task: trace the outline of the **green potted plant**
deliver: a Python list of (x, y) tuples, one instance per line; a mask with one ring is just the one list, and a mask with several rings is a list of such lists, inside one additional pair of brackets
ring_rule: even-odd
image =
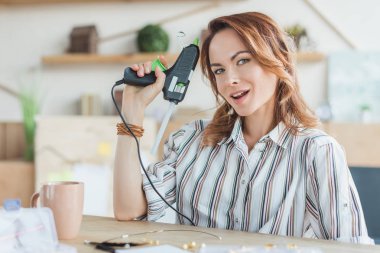
[(285, 28), (285, 32), (287, 32), (294, 40), (296, 46), (299, 51), (300, 48), (300, 42), (302, 38), (307, 37), (307, 33), (306, 28), (305, 28), (299, 24), (294, 24), (296, 25), (289, 26)]
[(24, 159), (28, 161), (34, 161), (34, 145), (36, 125), (35, 118), (39, 111), (39, 104), (36, 96), (34, 92), (25, 90), (21, 92), (19, 97), (22, 109), (24, 126), (25, 140), (26, 148), (24, 154)]
[(369, 104), (365, 103), (364, 103), (359, 106), (360, 112), (360, 116), (361, 120), (363, 123), (367, 123), (371, 121), (371, 108)]
[(159, 25), (157, 25), (149, 24), (138, 31), (137, 40), (137, 45), (140, 52), (165, 52), (168, 50), (169, 46), (169, 37), (166, 31)]
[(36, 125), (35, 121), (35, 117), (39, 111), (39, 104), (37, 96), (34, 90), (30, 89), (23, 88), (21, 92), (17, 92), (11, 89), (4, 85), (0, 84), (0, 89), (6, 93), (18, 99), (21, 105), (24, 131), (26, 148), (24, 154), (24, 159), (27, 161), (34, 161), (34, 144)]

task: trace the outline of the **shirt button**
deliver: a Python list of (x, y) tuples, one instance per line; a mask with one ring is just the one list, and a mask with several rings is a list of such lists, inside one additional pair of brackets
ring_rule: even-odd
[(243, 179), (241, 182), (242, 185), (243, 183), (243, 185), (247, 182)]
[(239, 223), (239, 219), (237, 218), (235, 218), (235, 223)]

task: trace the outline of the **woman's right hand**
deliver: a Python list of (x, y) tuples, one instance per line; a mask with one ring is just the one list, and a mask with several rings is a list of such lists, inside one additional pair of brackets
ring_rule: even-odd
[[(145, 87), (141, 87), (129, 85), (125, 85), (123, 93), (122, 104), (122, 111), (123, 115), (127, 118), (130, 123), (141, 124), (143, 119), (144, 113), (145, 108), (149, 105), (160, 92), (164, 86), (165, 78), (165, 73), (162, 72), (160, 68), (156, 68), (155, 71), (156, 78), (156, 82), (152, 84)], [(146, 62), (143, 64), (135, 64), (131, 66), (131, 69), (137, 72), (137, 76), (142, 77), (146, 74), (149, 74), (151, 71), (151, 62)], [(166, 67), (167, 65), (166, 59), (162, 56), (160, 56), (159, 59)]]

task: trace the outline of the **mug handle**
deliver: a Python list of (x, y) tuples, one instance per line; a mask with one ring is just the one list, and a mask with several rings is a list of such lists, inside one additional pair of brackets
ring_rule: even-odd
[(37, 201), (40, 196), (40, 193), (39, 192), (35, 192), (32, 196), (31, 198), (30, 205), (32, 208), (38, 207), (37, 206)]

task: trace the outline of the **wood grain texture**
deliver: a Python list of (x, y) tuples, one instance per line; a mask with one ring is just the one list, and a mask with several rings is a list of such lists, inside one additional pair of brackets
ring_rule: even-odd
[(155, 233), (128, 237), (129, 241), (139, 242), (143, 239), (152, 240), (159, 240), (160, 244), (168, 244), (180, 247), (184, 244), (195, 241), (197, 245), (206, 244), (238, 245), (253, 246), (263, 246), (267, 244), (283, 245), (292, 244), (301, 247), (313, 247), (319, 248), (325, 253), (333, 253), (337, 252), (354, 253), (380, 252), (380, 246), (372, 246), (343, 243), (333, 241), (277, 236), (255, 233), (216, 229), (159, 223), (152, 222), (138, 221), (118, 222), (112, 218), (89, 216), (84, 216), (79, 235), (75, 239), (62, 241), (63, 243), (71, 245), (77, 248), (78, 252), (84, 253), (89, 252), (94, 252), (93, 246), (85, 245), (83, 240), (98, 241), (102, 241), (125, 234), (132, 234), (149, 231), (173, 229), (184, 230), (195, 230), (208, 232), (222, 237), (221, 241), (209, 235), (183, 231)]
[(310, 62), (321, 61), (325, 59), (326, 57), (323, 53), (317, 52), (297, 52), (296, 56), (297, 62)]
[(108, 1), (102, 0), (0, 0), (0, 4), (45, 4), (66, 3), (81, 3), (102, 2), (104, 3), (109, 2), (150, 2), (154, 3), (169, 2), (177, 2), (175, 1), (182, 2), (232, 2), (247, 1), (245, 0), (179, 0), (181, 1), (175, 0), (112, 0)]
[(157, 58), (158, 55), (162, 54), (169, 62), (173, 62), (177, 59), (178, 55), (177, 54), (161, 53), (135, 53), (137, 54), (119, 55), (109, 55), (87, 54), (67, 54), (51, 56), (46, 56), (42, 57), (42, 63), (46, 65), (72, 64), (108, 64), (115, 63), (113, 64), (132, 63), (142, 63), (147, 61), (151, 61)]
[(6, 123), (5, 128), (6, 135), (5, 136), (6, 150), (5, 155), (5, 159), (19, 159), (23, 158), (24, 153), (26, 145), (25, 142), (25, 137), (23, 123), (19, 122), (8, 122), (10, 123)]
[(22, 122), (0, 122), (0, 160), (10, 160), (19, 159), (23, 157), (25, 149), (25, 137), (24, 130)]
[(34, 191), (34, 165), (32, 162), (28, 162), (19, 160), (9, 160), (7, 161), (0, 161), (0, 203), (2, 204), (5, 199), (14, 198), (20, 199), (23, 207), (29, 207), (30, 198)]
[(335, 138), (343, 147), (346, 153), (347, 161), (350, 166), (375, 167), (380, 169), (380, 146), (379, 142), (380, 130), (380, 124), (378, 123), (367, 124), (357, 123), (340, 123), (333, 122), (324, 124), (324, 130), (329, 134)]
[(1, 122), (3, 123), (0, 123), (0, 158), (1, 160), (5, 159), (6, 155), (6, 140), (5, 138), (6, 134), (5, 127), (5, 123)]
[[(108, 64), (113, 63), (117, 64), (122, 63), (141, 63), (146, 61), (150, 61), (156, 59), (159, 54), (163, 54), (169, 62), (174, 62), (177, 58), (179, 54), (169, 53), (137, 53), (125, 55), (111, 55), (89, 54), (79, 54), (67, 54), (46, 56), (42, 57), (42, 62), (44, 65), (75, 64)], [(297, 62), (309, 62), (320, 61), (325, 59), (325, 55), (321, 53), (317, 52), (299, 52), (296, 56)]]

